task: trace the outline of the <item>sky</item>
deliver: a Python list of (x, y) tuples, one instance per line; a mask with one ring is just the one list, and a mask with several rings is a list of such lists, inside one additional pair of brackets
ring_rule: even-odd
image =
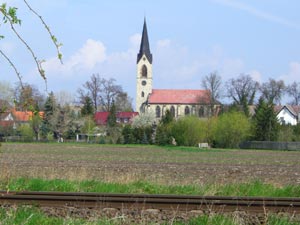
[[(153, 89), (201, 89), (201, 79), (210, 73), (216, 71), (222, 78), (223, 83), (242, 74), (249, 74), (255, 81), (266, 82), (270, 78), (278, 80), (283, 79), (287, 85), (293, 82), (299, 82), (300, 72), (300, 0), (189, 0), (185, 1), (173, 0), (116, 0), (104, 1), (82, 0), (27, 0), (30, 5), (41, 15), (62, 46), (63, 64), (56, 58), (56, 51), (46, 31), (38, 18), (31, 13), (22, 0), (0, 0), (0, 3), (6, 2), (7, 4), (18, 8), (18, 16), (22, 21), (22, 25), (16, 28), (32, 48), (40, 60), (45, 60), (43, 67), (46, 72), (48, 92), (66, 92), (75, 98), (77, 89), (90, 79), (92, 74), (97, 74), (106, 79), (113, 78), (133, 99), (133, 106), (135, 102), (136, 82), (136, 59), (139, 48), (144, 18), (146, 18), (150, 47), (153, 57)], [(13, 34), (6, 24), (2, 24), (0, 28), (0, 34), (6, 37), (0, 41), (0, 49), (8, 55), (14, 62), (22, 76), (23, 82), (35, 85), (42, 93), (47, 89), (44, 80), (40, 77), (30, 54), (24, 46)], [(18, 81), (16, 74), (6, 61), (0, 57), (0, 81), (7, 81), (13, 84)]]

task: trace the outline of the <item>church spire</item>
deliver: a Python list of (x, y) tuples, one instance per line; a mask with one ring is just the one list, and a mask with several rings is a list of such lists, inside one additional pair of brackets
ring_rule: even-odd
[(143, 55), (144, 54), (145, 54), (149, 62), (152, 64), (152, 55), (150, 51), (148, 36), (147, 30), (146, 19), (144, 19), (143, 31), (141, 41), (140, 50), (137, 56), (137, 62), (139, 62)]

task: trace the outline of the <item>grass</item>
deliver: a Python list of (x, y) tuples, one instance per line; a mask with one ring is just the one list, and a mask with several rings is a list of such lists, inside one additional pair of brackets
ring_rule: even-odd
[[(132, 221), (127, 221), (121, 218), (86, 219), (82, 219), (69, 217), (63, 218), (58, 217), (48, 216), (38, 208), (27, 206), (21, 206), (23, 207), (4, 209), (6, 208), (0, 208), (0, 224), (3, 225), (34, 225), (38, 224), (49, 225), (66, 225), (64, 224), (73, 225), (109, 225), (128, 224), (132, 224)], [(193, 218), (188, 221), (176, 221), (176, 220), (163, 223), (166, 225), (168, 224), (179, 225), (237, 225), (240, 223), (236, 218), (224, 215), (205, 215)], [(290, 218), (284, 217), (280, 217), (273, 215), (267, 217), (266, 225), (295, 225), (299, 223), (293, 222)], [(141, 221), (140, 225), (141, 224), (158, 224), (149, 222)]]
[(51, 191), (74, 192), (92, 192), (115, 193), (134, 193), (157, 194), (170, 194), (193, 195), (204, 195), (227, 196), (254, 196), (277, 197), (300, 197), (300, 185), (288, 185), (280, 188), (270, 184), (265, 184), (259, 181), (255, 181), (247, 183), (218, 185), (214, 184), (200, 185), (161, 185), (152, 183), (145, 181), (139, 181), (126, 184), (116, 183), (107, 183), (99, 181), (89, 180), (91, 181), (72, 181), (56, 179), (51, 180), (19, 178), (8, 181), (8, 183), (4, 181), (0, 181), (0, 189), (4, 190), (25, 191)]

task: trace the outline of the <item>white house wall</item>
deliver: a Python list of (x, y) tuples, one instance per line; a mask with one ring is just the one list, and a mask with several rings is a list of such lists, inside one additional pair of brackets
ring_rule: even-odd
[(283, 108), (277, 115), (277, 117), (280, 123), (282, 124), (282, 119), (284, 120), (285, 124), (297, 125), (297, 119), (287, 108)]

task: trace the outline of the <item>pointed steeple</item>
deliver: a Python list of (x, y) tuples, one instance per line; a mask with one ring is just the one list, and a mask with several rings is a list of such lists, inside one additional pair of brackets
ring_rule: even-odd
[(139, 62), (143, 55), (144, 54), (145, 54), (149, 62), (152, 64), (152, 55), (150, 51), (148, 36), (147, 30), (146, 19), (144, 19), (143, 31), (141, 41), (140, 50), (137, 56), (137, 62)]

